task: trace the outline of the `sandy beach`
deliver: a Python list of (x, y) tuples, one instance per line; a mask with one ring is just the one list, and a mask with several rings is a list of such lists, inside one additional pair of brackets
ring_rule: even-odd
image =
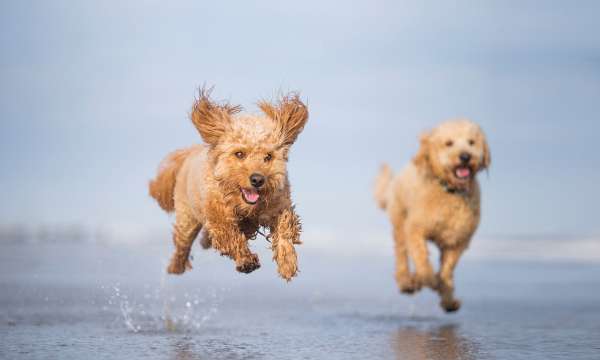
[(392, 279), (392, 257), (327, 257), (301, 252), (301, 275), (288, 285), (276, 276), (265, 241), (254, 243), (263, 261), (263, 267), (251, 275), (237, 274), (227, 259), (197, 248), (194, 253), (194, 270), (181, 277), (165, 276), (164, 269), (170, 250), (169, 245), (114, 245), (65, 242), (0, 245), (0, 305), (0, 359), (34, 359), (47, 358), (80, 359), (92, 354), (97, 358), (116, 359), (156, 358), (161, 359), (547, 359), (562, 358), (595, 359), (600, 352), (600, 266), (592, 263), (473, 260), (460, 265), (457, 275), (457, 288), (464, 305), (458, 314), (447, 315), (438, 308), (436, 297), (429, 290), (412, 297), (398, 294)]

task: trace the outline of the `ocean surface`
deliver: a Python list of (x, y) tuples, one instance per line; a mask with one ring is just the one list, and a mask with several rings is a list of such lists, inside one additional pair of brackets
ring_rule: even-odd
[(289, 284), (278, 278), (265, 241), (257, 239), (252, 248), (261, 255), (262, 268), (249, 275), (236, 273), (232, 262), (213, 251), (194, 250), (193, 270), (181, 276), (167, 276), (164, 270), (172, 249), (167, 239), (164, 244), (117, 245), (73, 242), (33, 243), (0, 243), (0, 359), (373, 359), (600, 359), (600, 265), (592, 263), (571, 263), (552, 261), (465, 261), (459, 265), (456, 276), (457, 294), (464, 304), (457, 314), (446, 314), (439, 309), (437, 297), (429, 289), (415, 296), (400, 295), (393, 280), (393, 257), (389, 256), (335, 256), (299, 251), (301, 274)]

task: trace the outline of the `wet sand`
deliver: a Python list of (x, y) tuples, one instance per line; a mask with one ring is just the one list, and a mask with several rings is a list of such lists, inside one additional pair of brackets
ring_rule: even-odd
[(458, 296), (464, 301), (458, 314), (445, 314), (438, 308), (436, 296), (429, 290), (412, 297), (398, 294), (393, 279), (393, 257), (340, 257), (319, 255), (301, 251), (301, 275), (288, 285), (277, 277), (265, 243), (258, 241), (253, 247), (260, 252), (263, 268), (249, 275), (235, 273), (232, 262), (213, 253), (195, 249), (194, 269), (181, 277), (166, 276), (163, 271), (170, 253), (170, 245), (107, 245), (74, 243), (34, 244), (0, 244), (0, 359), (80, 359), (84, 358), (119, 359), (155, 358), (160, 359), (370, 359), (600, 359), (600, 266), (596, 264), (518, 261), (466, 261), (458, 267), (456, 283)]

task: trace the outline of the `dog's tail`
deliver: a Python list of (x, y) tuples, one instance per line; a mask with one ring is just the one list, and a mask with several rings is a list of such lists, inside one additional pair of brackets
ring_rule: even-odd
[(149, 182), (149, 193), (158, 203), (163, 210), (170, 212), (174, 210), (174, 191), (177, 175), (184, 161), (193, 149), (191, 148), (177, 150), (169, 154), (160, 164), (156, 177)]
[(377, 177), (375, 182), (374, 195), (376, 201), (378, 205), (381, 209), (386, 209), (387, 205), (387, 199), (388, 189), (392, 181), (393, 173), (391, 169), (387, 164), (383, 164)]

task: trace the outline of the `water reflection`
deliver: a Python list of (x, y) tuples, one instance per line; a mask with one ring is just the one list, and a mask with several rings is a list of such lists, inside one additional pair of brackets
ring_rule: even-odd
[(247, 343), (214, 338), (201, 337), (196, 334), (183, 337), (175, 336), (171, 339), (170, 350), (170, 360), (202, 360), (209, 359), (213, 360), (224, 359), (241, 359), (248, 360), (264, 358), (264, 354), (256, 350), (256, 346)]
[(188, 338), (184, 338), (174, 343), (172, 347), (173, 353), (172, 360), (199, 360), (204, 358), (195, 352), (194, 345)]
[(432, 329), (419, 329), (415, 327), (404, 327), (399, 329), (393, 333), (391, 342), (397, 360), (409, 360), (431, 359), (450, 360), (465, 359), (467, 360), (479, 358), (477, 348), (475, 343), (459, 333), (456, 325), (451, 324), (436, 327)]

